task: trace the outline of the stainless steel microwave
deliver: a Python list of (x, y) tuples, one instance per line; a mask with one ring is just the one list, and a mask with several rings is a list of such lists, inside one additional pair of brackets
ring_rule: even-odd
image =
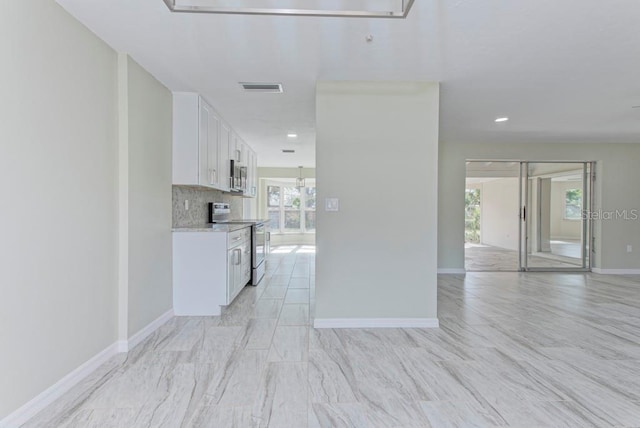
[(246, 188), (247, 180), (247, 167), (240, 164), (236, 161), (232, 159), (230, 162), (230, 190), (236, 192), (244, 192)]

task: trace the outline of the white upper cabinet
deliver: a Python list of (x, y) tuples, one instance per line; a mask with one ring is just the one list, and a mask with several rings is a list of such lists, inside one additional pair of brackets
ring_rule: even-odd
[(229, 151), (229, 155), (230, 159), (232, 159), (236, 162), (242, 164), (242, 145), (241, 140), (236, 133), (232, 131), (230, 138)]
[(216, 188), (220, 188), (221, 182), (224, 177), (221, 172), (220, 145), (220, 119), (211, 106), (200, 97), (199, 104), (199, 112), (200, 116), (199, 123), (199, 184)]
[(199, 142), (199, 95), (191, 93), (173, 93), (173, 151), (172, 155), (173, 171), (173, 184), (190, 185), (200, 185), (200, 166), (199, 164), (201, 152)]
[(221, 185), (222, 190), (228, 191), (230, 188), (230, 154), (231, 130), (229, 126), (226, 122), (221, 122), (220, 131), (220, 158), (223, 164), (221, 168), (221, 172), (223, 175), (224, 179)]
[(257, 154), (252, 150), (251, 152), (252, 156), (250, 164), (251, 177), (250, 192), (250, 196), (257, 197), (258, 181), (257, 157)]
[(247, 183), (245, 191), (245, 196), (254, 197), (257, 195), (257, 157), (254, 151), (247, 146), (246, 153), (247, 177)]
[[(173, 94), (173, 184), (205, 186), (225, 191), (230, 190), (230, 160), (232, 159), (247, 168), (247, 174), (251, 173), (251, 161), (249, 154), (252, 150), (205, 100), (196, 93), (188, 93), (178, 92)], [(255, 196), (255, 192), (251, 188), (251, 179), (247, 177), (245, 196)]]

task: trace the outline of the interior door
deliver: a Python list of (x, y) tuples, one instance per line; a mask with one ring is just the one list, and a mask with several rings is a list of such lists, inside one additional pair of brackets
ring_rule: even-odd
[(590, 220), (588, 214), (591, 210), (591, 189), (593, 164), (589, 162), (521, 162), (520, 191), (520, 270), (527, 271), (589, 271), (591, 266), (590, 247)]

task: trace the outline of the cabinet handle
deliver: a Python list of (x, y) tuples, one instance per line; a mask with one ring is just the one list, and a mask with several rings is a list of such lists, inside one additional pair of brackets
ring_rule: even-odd
[(241, 239), (242, 239), (241, 235), (240, 237), (237, 237), (232, 240), (237, 241)]
[(236, 264), (241, 265), (242, 261), (242, 253), (240, 249), (238, 249), (238, 263)]
[(217, 180), (217, 171), (214, 169), (210, 169), (210, 184), (214, 185)]

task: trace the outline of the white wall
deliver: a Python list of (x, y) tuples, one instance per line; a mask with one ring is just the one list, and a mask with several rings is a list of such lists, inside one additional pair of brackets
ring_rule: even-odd
[(117, 224), (116, 189), (117, 177), (117, 77), (115, 52), (50, 0), (2, 1), (0, 49), (1, 72), (0, 87), (0, 180), (2, 238), (0, 244), (0, 419), (7, 415), (115, 341), (117, 326)]
[[(316, 320), (384, 318), (436, 318), (437, 204), (433, 203), (437, 197), (439, 84), (420, 82), (319, 82), (317, 86), (316, 109), (316, 170), (318, 190), (316, 284)], [(340, 212), (328, 212), (323, 209), (325, 198), (339, 198)]]
[[(0, 212), (0, 222), (6, 226), (0, 244), (0, 280), (2, 295), (0, 302), (0, 420), (11, 414), (11, 421), (23, 420), (47, 401), (39, 395), (85, 363), (115, 352), (117, 339), (126, 340), (171, 308), (171, 93), (127, 56), (116, 53), (51, 0), (34, 0), (26, 2), (5, 2), (0, 16), (2, 65), (0, 116), (0, 193), (9, 201)], [(46, 397), (52, 397), (74, 382), (70, 380)]]
[(567, 190), (577, 188), (582, 189), (582, 181), (551, 181), (551, 235), (552, 239), (567, 239), (580, 240), (582, 233), (582, 222), (578, 220), (568, 220), (564, 218), (565, 211), (566, 193)]
[[(640, 144), (610, 144), (546, 143), (526, 144), (472, 143), (440, 142), (438, 209), (439, 214), (438, 231), (438, 268), (462, 269), (464, 265), (464, 212), (465, 160), (470, 159), (513, 159), (536, 160), (594, 160), (598, 162), (596, 170), (597, 177), (595, 187), (596, 193), (595, 208), (605, 210), (628, 209), (640, 209), (640, 188), (636, 183), (640, 182), (640, 170), (637, 166), (637, 161), (640, 157)], [(596, 267), (607, 269), (640, 269), (640, 252), (635, 249), (640, 247), (640, 220), (625, 220), (620, 218), (595, 222), (595, 259)], [(626, 252), (626, 244), (631, 244), (635, 251), (631, 254)]]
[(172, 238), (171, 234), (172, 218), (172, 93), (130, 58), (126, 56), (128, 76), (128, 237), (128, 333), (130, 337), (172, 308)]
[(482, 183), (481, 194), (481, 216), (480, 220), (481, 228), (481, 242), (484, 244), (517, 251), (518, 247), (518, 231), (519, 221), (518, 217), (519, 207), (519, 178), (501, 178)]

